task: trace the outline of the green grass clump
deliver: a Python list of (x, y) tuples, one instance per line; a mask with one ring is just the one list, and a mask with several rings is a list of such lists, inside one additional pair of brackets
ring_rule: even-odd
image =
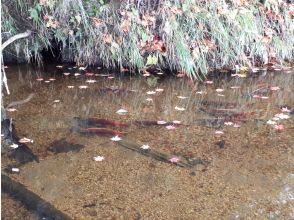
[(257, 60), (262, 63), (267, 63), (274, 59), (281, 64), (286, 60), (293, 60), (294, 31), (293, 12), (293, 5), (284, 1), (267, 1), (263, 4), (256, 0), (238, 1), (226, 1), (210, 0), (206, 1), (190, 0), (164, 0), (154, 1), (150, 0), (132, 1), (79, 0), (69, 1), (42, 0), (38, 1), (3, 0), (2, 5), (2, 32), (8, 32), (12, 35), (23, 32), (28, 29), (34, 31), (34, 35), (28, 39), (17, 42), (17, 47), (12, 45), (8, 48), (11, 52), (19, 53), (21, 49), (28, 59), (32, 56), (41, 62), (40, 51), (44, 48), (49, 48), (53, 38), (62, 43), (62, 51), (71, 50), (70, 58), (80, 65), (92, 65), (102, 62), (107, 67), (112, 68), (126, 66), (140, 70), (146, 67), (150, 61), (150, 57), (156, 57), (156, 62), (152, 64), (160, 67), (184, 72), (193, 79), (203, 79), (211, 69), (232, 68), (236, 65), (253, 66)]

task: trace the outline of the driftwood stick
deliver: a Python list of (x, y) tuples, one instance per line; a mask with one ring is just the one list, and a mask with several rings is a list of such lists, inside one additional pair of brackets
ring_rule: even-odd
[(27, 98), (22, 100), (16, 101), (14, 101), (8, 104), (8, 107), (7, 105), (6, 109), (9, 108), (24, 104), (28, 102), (33, 98), (35, 94), (34, 93), (30, 93), (32, 94), (29, 94)]
[(26, 31), (26, 32), (18, 34), (10, 38), (2, 44), (1, 49), (1, 54), (2, 52), (5, 48), (6, 47), (10, 44), (16, 40), (23, 38), (25, 38), (31, 35), (32, 32), (29, 30)]
[(4, 68), (3, 60), (3, 56), (2, 51), (10, 44), (19, 39), (24, 38), (25, 38), (31, 35), (32, 32), (29, 30), (26, 31), (26, 32), (18, 34), (10, 38), (1, 45), (1, 52), (0, 50), (1, 58), (2, 67), (1, 65), (1, 71), (3, 75), (2, 74), (2, 79), (1, 79), (6, 89), (6, 91), (8, 95), (10, 94), (9, 87), (8, 87), (6, 74)]
[(3, 173), (1, 175), (1, 180), (2, 192), (8, 193), (11, 196), (20, 201), (30, 210), (37, 212), (37, 213), (43, 220), (44, 216), (46, 219), (65, 220), (71, 220), (72, 218), (68, 216), (68, 215), (57, 209), (51, 204), (48, 202), (44, 200), (39, 196), (25, 187), (23, 184), (19, 183), (12, 179), (8, 176)]

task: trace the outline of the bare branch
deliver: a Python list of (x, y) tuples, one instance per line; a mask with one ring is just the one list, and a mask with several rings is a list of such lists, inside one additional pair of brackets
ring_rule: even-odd
[(26, 31), (26, 32), (18, 34), (10, 38), (2, 44), (1, 49), (1, 53), (5, 48), (6, 47), (13, 42), (18, 39), (25, 38), (31, 35), (32, 32), (29, 30)]

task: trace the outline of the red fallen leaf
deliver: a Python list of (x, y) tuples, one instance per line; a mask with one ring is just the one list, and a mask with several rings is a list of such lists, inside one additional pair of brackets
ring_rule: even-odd
[(111, 136), (109, 137), (116, 136), (121, 136), (127, 133), (125, 132), (123, 132), (115, 130), (104, 128), (89, 128), (85, 129), (80, 129), (79, 132), (83, 134), (89, 134), (103, 136)]
[(33, 140), (25, 137), (23, 139), (22, 137), (19, 141), (19, 143), (33, 143)]
[(275, 130), (280, 131), (284, 130), (284, 125), (280, 124), (276, 125), (274, 127)]

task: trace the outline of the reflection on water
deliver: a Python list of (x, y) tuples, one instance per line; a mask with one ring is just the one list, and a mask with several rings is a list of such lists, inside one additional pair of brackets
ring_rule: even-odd
[[(223, 73), (202, 83), (193, 83), (186, 79), (161, 78), (151, 84), (143, 77), (105, 72), (95, 69), (84, 71), (71, 67), (46, 67), (43, 71), (27, 66), (20, 66), (7, 68), (11, 96), (4, 97), (5, 104), (16, 103), (10, 106), (8, 113), (15, 127), (19, 141), (24, 137), (31, 140), (24, 144), (39, 158), (39, 163), (34, 161), (18, 165), (16, 157), (11, 156), (11, 147), (2, 148), (2, 172), (23, 185), (62, 212), (75, 219), (108, 219), (114, 217), (126, 219), (175, 219), (179, 218), (192, 219), (254, 219), (258, 218), (277, 219), (287, 219), (294, 218), (293, 196), (293, 105), (293, 72), (289, 71), (255, 73), (245, 78), (236, 76), (228, 77)], [(2, 202), (7, 207), (12, 202), (4, 195)], [(117, 135), (123, 140), (116, 142), (110, 139)], [(31, 94), (35, 94), (30, 100), (23, 102), (14, 102), (20, 100), (24, 101)], [(14, 213), (6, 212), (8, 220)]]

